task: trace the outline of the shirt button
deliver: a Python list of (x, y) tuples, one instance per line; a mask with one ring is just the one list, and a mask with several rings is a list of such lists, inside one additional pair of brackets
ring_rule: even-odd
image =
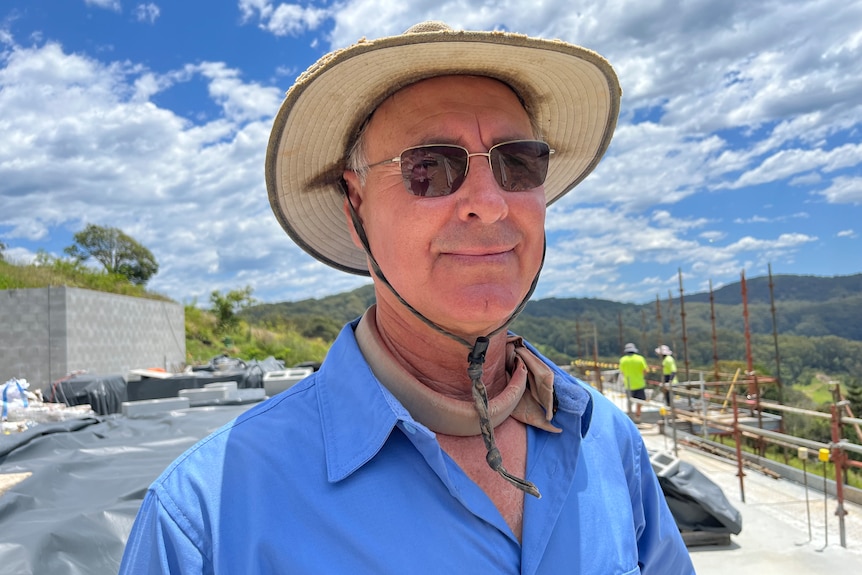
[(411, 435), (416, 433), (416, 429), (412, 424), (404, 422), (403, 426), (406, 431), (411, 434)]

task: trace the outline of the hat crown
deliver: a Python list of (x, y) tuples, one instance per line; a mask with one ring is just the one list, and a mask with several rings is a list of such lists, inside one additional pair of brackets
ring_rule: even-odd
[(419, 23), (412, 26), (405, 31), (404, 34), (428, 33), (433, 32), (451, 32), (454, 30), (442, 21), (434, 21), (433, 20)]

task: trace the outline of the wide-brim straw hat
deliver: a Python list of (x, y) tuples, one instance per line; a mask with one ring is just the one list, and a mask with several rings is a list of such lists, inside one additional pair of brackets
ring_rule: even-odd
[(554, 149), (545, 185), (546, 204), (551, 204), (584, 179), (595, 167), (609, 145), (617, 121), (621, 92), (615, 72), (605, 59), (593, 51), (561, 41), (536, 38), (504, 32), (455, 31), (439, 21), (419, 24), (400, 35), (357, 43), (324, 56), (301, 75), (287, 93), (273, 125), (266, 157), (266, 180), (270, 203), (280, 224), (299, 246), (318, 260), (337, 269), (361, 275), (369, 275), (365, 251), (353, 244), (343, 208), (341, 181), (348, 153), (366, 119), (383, 101), (398, 90), (423, 79), (445, 75), (475, 75), (496, 78), (513, 88), (537, 123), (544, 140)]

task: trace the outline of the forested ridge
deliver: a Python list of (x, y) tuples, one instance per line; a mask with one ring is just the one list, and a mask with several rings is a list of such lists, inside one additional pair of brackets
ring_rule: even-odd
[[(634, 342), (647, 357), (654, 357), (653, 349), (662, 342), (672, 347), (679, 362), (687, 357), (691, 369), (712, 369), (716, 354), (720, 362), (746, 362), (746, 352), (741, 284), (737, 282), (714, 290), (712, 307), (709, 293), (684, 294), (686, 341), (683, 345), (681, 304), (678, 292), (670, 300), (667, 294), (645, 304), (624, 303), (592, 298), (549, 298), (530, 301), (511, 329), (524, 336), (555, 362), (565, 364), (579, 358), (592, 358), (595, 342), (599, 358), (610, 359), (619, 357), (623, 343)], [(862, 274), (831, 277), (782, 275), (773, 276), (774, 304), (782, 378), (789, 383), (807, 379), (816, 371), (857, 376), (862, 372)], [(242, 312), (249, 322), (273, 326), (288, 325), (308, 335), (332, 340), (344, 323), (360, 315), (374, 300), (373, 287), (368, 285), (352, 291), (319, 299), (254, 305)], [(746, 284), (753, 361), (760, 372), (774, 374), (777, 367), (768, 276), (747, 279)], [(713, 308), (715, 317), (716, 349), (713, 348), (712, 325)]]
[[(683, 343), (680, 294), (653, 294), (651, 301), (639, 304), (588, 298), (548, 298), (530, 301), (512, 327), (559, 365), (581, 358), (592, 359), (595, 353), (603, 361), (617, 361), (625, 342), (634, 342), (651, 362), (656, 360), (653, 349), (662, 342), (674, 349), (680, 369), (713, 371), (717, 357), (723, 371), (747, 364), (741, 284), (737, 282), (714, 290), (712, 307), (709, 293), (684, 294), (686, 339)], [(191, 362), (203, 361), (224, 350), (224, 341), (232, 341), (232, 351), (257, 360), (271, 354), (288, 362), (321, 359), (345, 322), (360, 316), (375, 299), (371, 284), (350, 292), (297, 302), (259, 303), (252, 299), (252, 286), (223, 293), (213, 291), (209, 313), (195, 303), (186, 305), (187, 345)], [(781, 378), (785, 383), (807, 385), (821, 375), (857, 381), (862, 373), (862, 274), (830, 277), (783, 275), (772, 276)], [(126, 276), (87, 268), (78, 261), (42, 256), (34, 264), (14, 264), (0, 259), (0, 289), (17, 289), (55, 285), (67, 285), (138, 296), (166, 298), (131, 282)], [(778, 374), (768, 276), (747, 279), (746, 286), (752, 355), (755, 368), (762, 374)], [(713, 345), (713, 308), (715, 321), (715, 349)]]

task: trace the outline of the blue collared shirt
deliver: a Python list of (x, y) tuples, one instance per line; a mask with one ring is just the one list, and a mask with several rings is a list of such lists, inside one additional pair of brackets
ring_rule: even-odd
[(490, 499), (440, 447), (434, 433), (415, 421), (399, 402), (375, 379), (355, 342), (352, 323), (341, 332), (320, 370), (286, 391), (253, 408), (197, 444), (175, 461), (149, 488), (129, 538), (120, 573), (289, 574), (481, 573), (510, 574), (694, 574), (686, 549), (664, 499), (638, 431), (623, 413), (598, 393), (553, 366), (559, 407), (552, 423), (564, 431), (559, 435), (528, 427), (527, 477), (541, 490), (542, 499), (525, 496), (522, 543), (518, 541)]

